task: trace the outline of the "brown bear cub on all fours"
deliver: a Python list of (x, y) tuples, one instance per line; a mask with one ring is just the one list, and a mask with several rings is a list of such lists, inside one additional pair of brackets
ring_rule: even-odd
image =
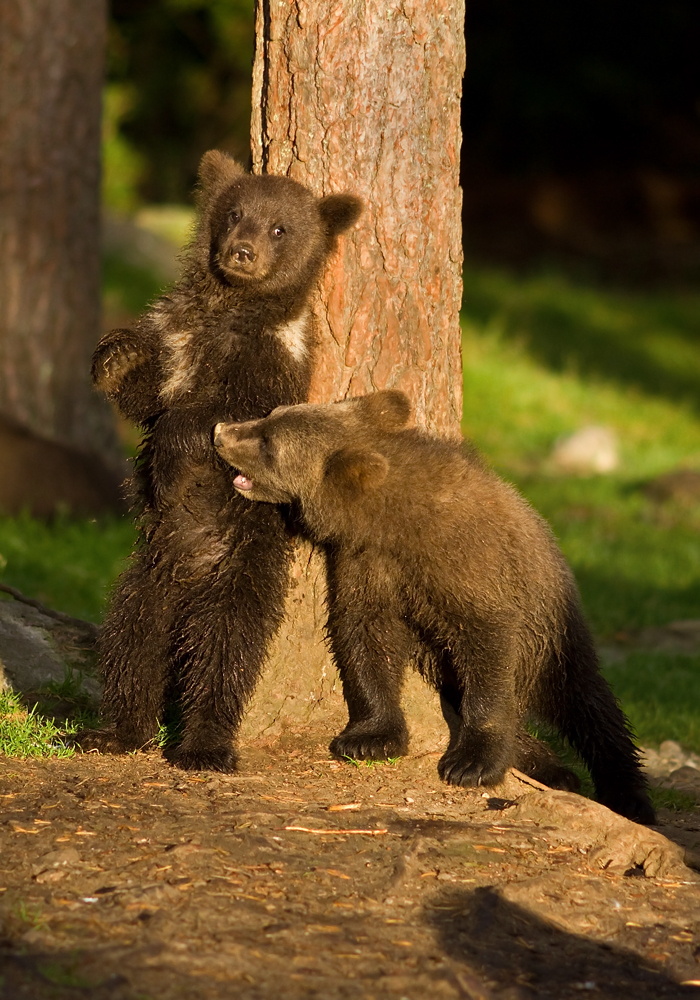
[(263, 420), (217, 424), (213, 431), (216, 449), (233, 468), (235, 488), (250, 500), (295, 504), (307, 534), (325, 550), (328, 578), (328, 637), (341, 677), (349, 714), (348, 726), (331, 743), (331, 751), (340, 756), (381, 759), (406, 752), (407, 730), (399, 702), (404, 671), (411, 661), (439, 692), (450, 731), (449, 745), (438, 765), (439, 775), (449, 783), (465, 786), (496, 785), (513, 765), (558, 788), (576, 788), (575, 778), (540, 742), (527, 735), (524, 724), (528, 718), (551, 724), (573, 745), (590, 771), (599, 801), (626, 817), (649, 825), (655, 818), (628, 723), (601, 672), (573, 576), (545, 522), (512, 487), (501, 480), (470, 449), (406, 427), (412, 413), (406, 396), (395, 390), (331, 404), (280, 407)]
[(98, 644), (105, 685), (102, 709), (107, 728), (76, 734), (77, 745), (118, 754), (146, 746), (156, 736), (166, 703), (177, 702), (182, 710), (183, 736), (172, 760), (183, 768), (232, 771), (236, 764), (235, 739), (246, 703), (256, 684), (270, 641), (282, 622), (291, 544), (280, 507), (248, 504), (234, 488), (229, 468), (212, 447), (211, 428), (216, 421), (261, 418), (277, 406), (306, 400), (314, 359), (314, 335), (309, 298), (340, 234), (356, 222), (362, 203), (350, 193), (318, 197), (286, 176), (252, 176), (225, 154), (211, 150), (201, 160), (198, 224), (178, 282), (149, 308), (132, 330), (120, 329), (106, 335), (94, 351), (92, 370), (95, 383), (145, 434), (135, 465), (132, 489), (141, 532), (131, 562), (117, 583)]

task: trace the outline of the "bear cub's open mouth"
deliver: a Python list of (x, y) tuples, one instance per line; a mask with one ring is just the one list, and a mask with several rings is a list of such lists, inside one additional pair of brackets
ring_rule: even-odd
[(233, 483), (234, 487), (242, 491), (248, 491), (253, 489), (253, 481), (241, 473), (239, 472), (234, 478)]

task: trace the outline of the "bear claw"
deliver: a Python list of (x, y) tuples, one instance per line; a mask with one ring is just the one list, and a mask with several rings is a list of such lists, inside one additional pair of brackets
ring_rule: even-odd
[(332, 740), (329, 747), (330, 753), (339, 758), (357, 760), (386, 760), (405, 755), (408, 741), (406, 734), (385, 733), (340, 734)]
[(506, 766), (497, 762), (475, 759), (463, 752), (447, 751), (438, 763), (438, 773), (441, 779), (449, 784), (465, 787), (493, 786), (499, 784), (503, 779), (507, 770)]

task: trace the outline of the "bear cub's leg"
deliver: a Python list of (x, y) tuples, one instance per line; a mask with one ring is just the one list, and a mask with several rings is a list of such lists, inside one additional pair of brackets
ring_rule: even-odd
[[(329, 603), (328, 634), (332, 652), (340, 674), (350, 720), (343, 731), (331, 741), (330, 750), (336, 757), (383, 760), (404, 755), (408, 746), (408, 731), (399, 702), (405, 669), (416, 644), (415, 638), (389, 600), (387, 592), (375, 595), (369, 582), (371, 578), (357, 562), (345, 572), (331, 560), (328, 567)], [(358, 572), (364, 586), (354, 586)]]
[[(556, 754), (542, 741), (532, 736), (523, 728), (518, 728), (515, 739), (514, 758), (510, 765), (550, 788), (577, 792), (580, 788), (580, 781), (576, 774), (562, 765)], [(450, 747), (459, 745), (463, 723), (461, 717), (443, 693), (441, 697), (441, 708), (450, 733)], [(459, 704), (453, 693), (453, 700)]]
[(516, 760), (516, 736), (519, 726), (510, 659), (502, 641), (489, 641), (485, 635), (472, 634), (468, 640), (465, 632), (461, 632), (448, 642), (448, 649), (441, 653), (438, 681), (443, 711), (450, 729), (450, 740), (447, 750), (438, 763), (438, 773), (446, 783), (466, 787), (488, 786), (498, 784)]

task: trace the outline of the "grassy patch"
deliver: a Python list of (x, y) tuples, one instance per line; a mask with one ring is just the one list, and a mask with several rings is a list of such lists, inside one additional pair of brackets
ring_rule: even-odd
[(678, 789), (650, 788), (650, 795), (652, 804), (656, 810), (663, 808), (676, 812), (687, 812), (697, 808), (697, 800), (692, 796), (677, 790)]
[(138, 316), (148, 304), (163, 291), (163, 281), (154, 273), (130, 263), (118, 254), (107, 254), (103, 259), (102, 277), (103, 297), (103, 306), (106, 312), (112, 314)]
[(53, 608), (83, 619), (98, 622), (103, 615), (108, 591), (123, 565), (133, 543), (134, 527), (128, 519), (115, 517), (98, 519), (57, 518), (51, 523), (36, 520), (25, 514), (18, 517), (0, 517), (0, 579)]
[(10, 692), (0, 692), (0, 752), (8, 757), (23, 758), (33, 758), (53, 756), (68, 757), (73, 755), (73, 749), (64, 745), (60, 739), (65, 729), (61, 730), (55, 725), (54, 720), (37, 713), (36, 709), (26, 710), (17, 696)]
[(619, 663), (606, 665), (604, 673), (620, 699), (642, 745), (657, 746), (667, 739), (676, 740), (688, 749), (700, 753), (700, 656), (669, 655), (665, 653), (635, 652)]
[(369, 759), (359, 760), (344, 754), (343, 759), (358, 769), (365, 768), (371, 768), (377, 766), (388, 765), (392, 766), (397, 764), (402, 759), (399, 757), (395, 757), (379, 760)]

